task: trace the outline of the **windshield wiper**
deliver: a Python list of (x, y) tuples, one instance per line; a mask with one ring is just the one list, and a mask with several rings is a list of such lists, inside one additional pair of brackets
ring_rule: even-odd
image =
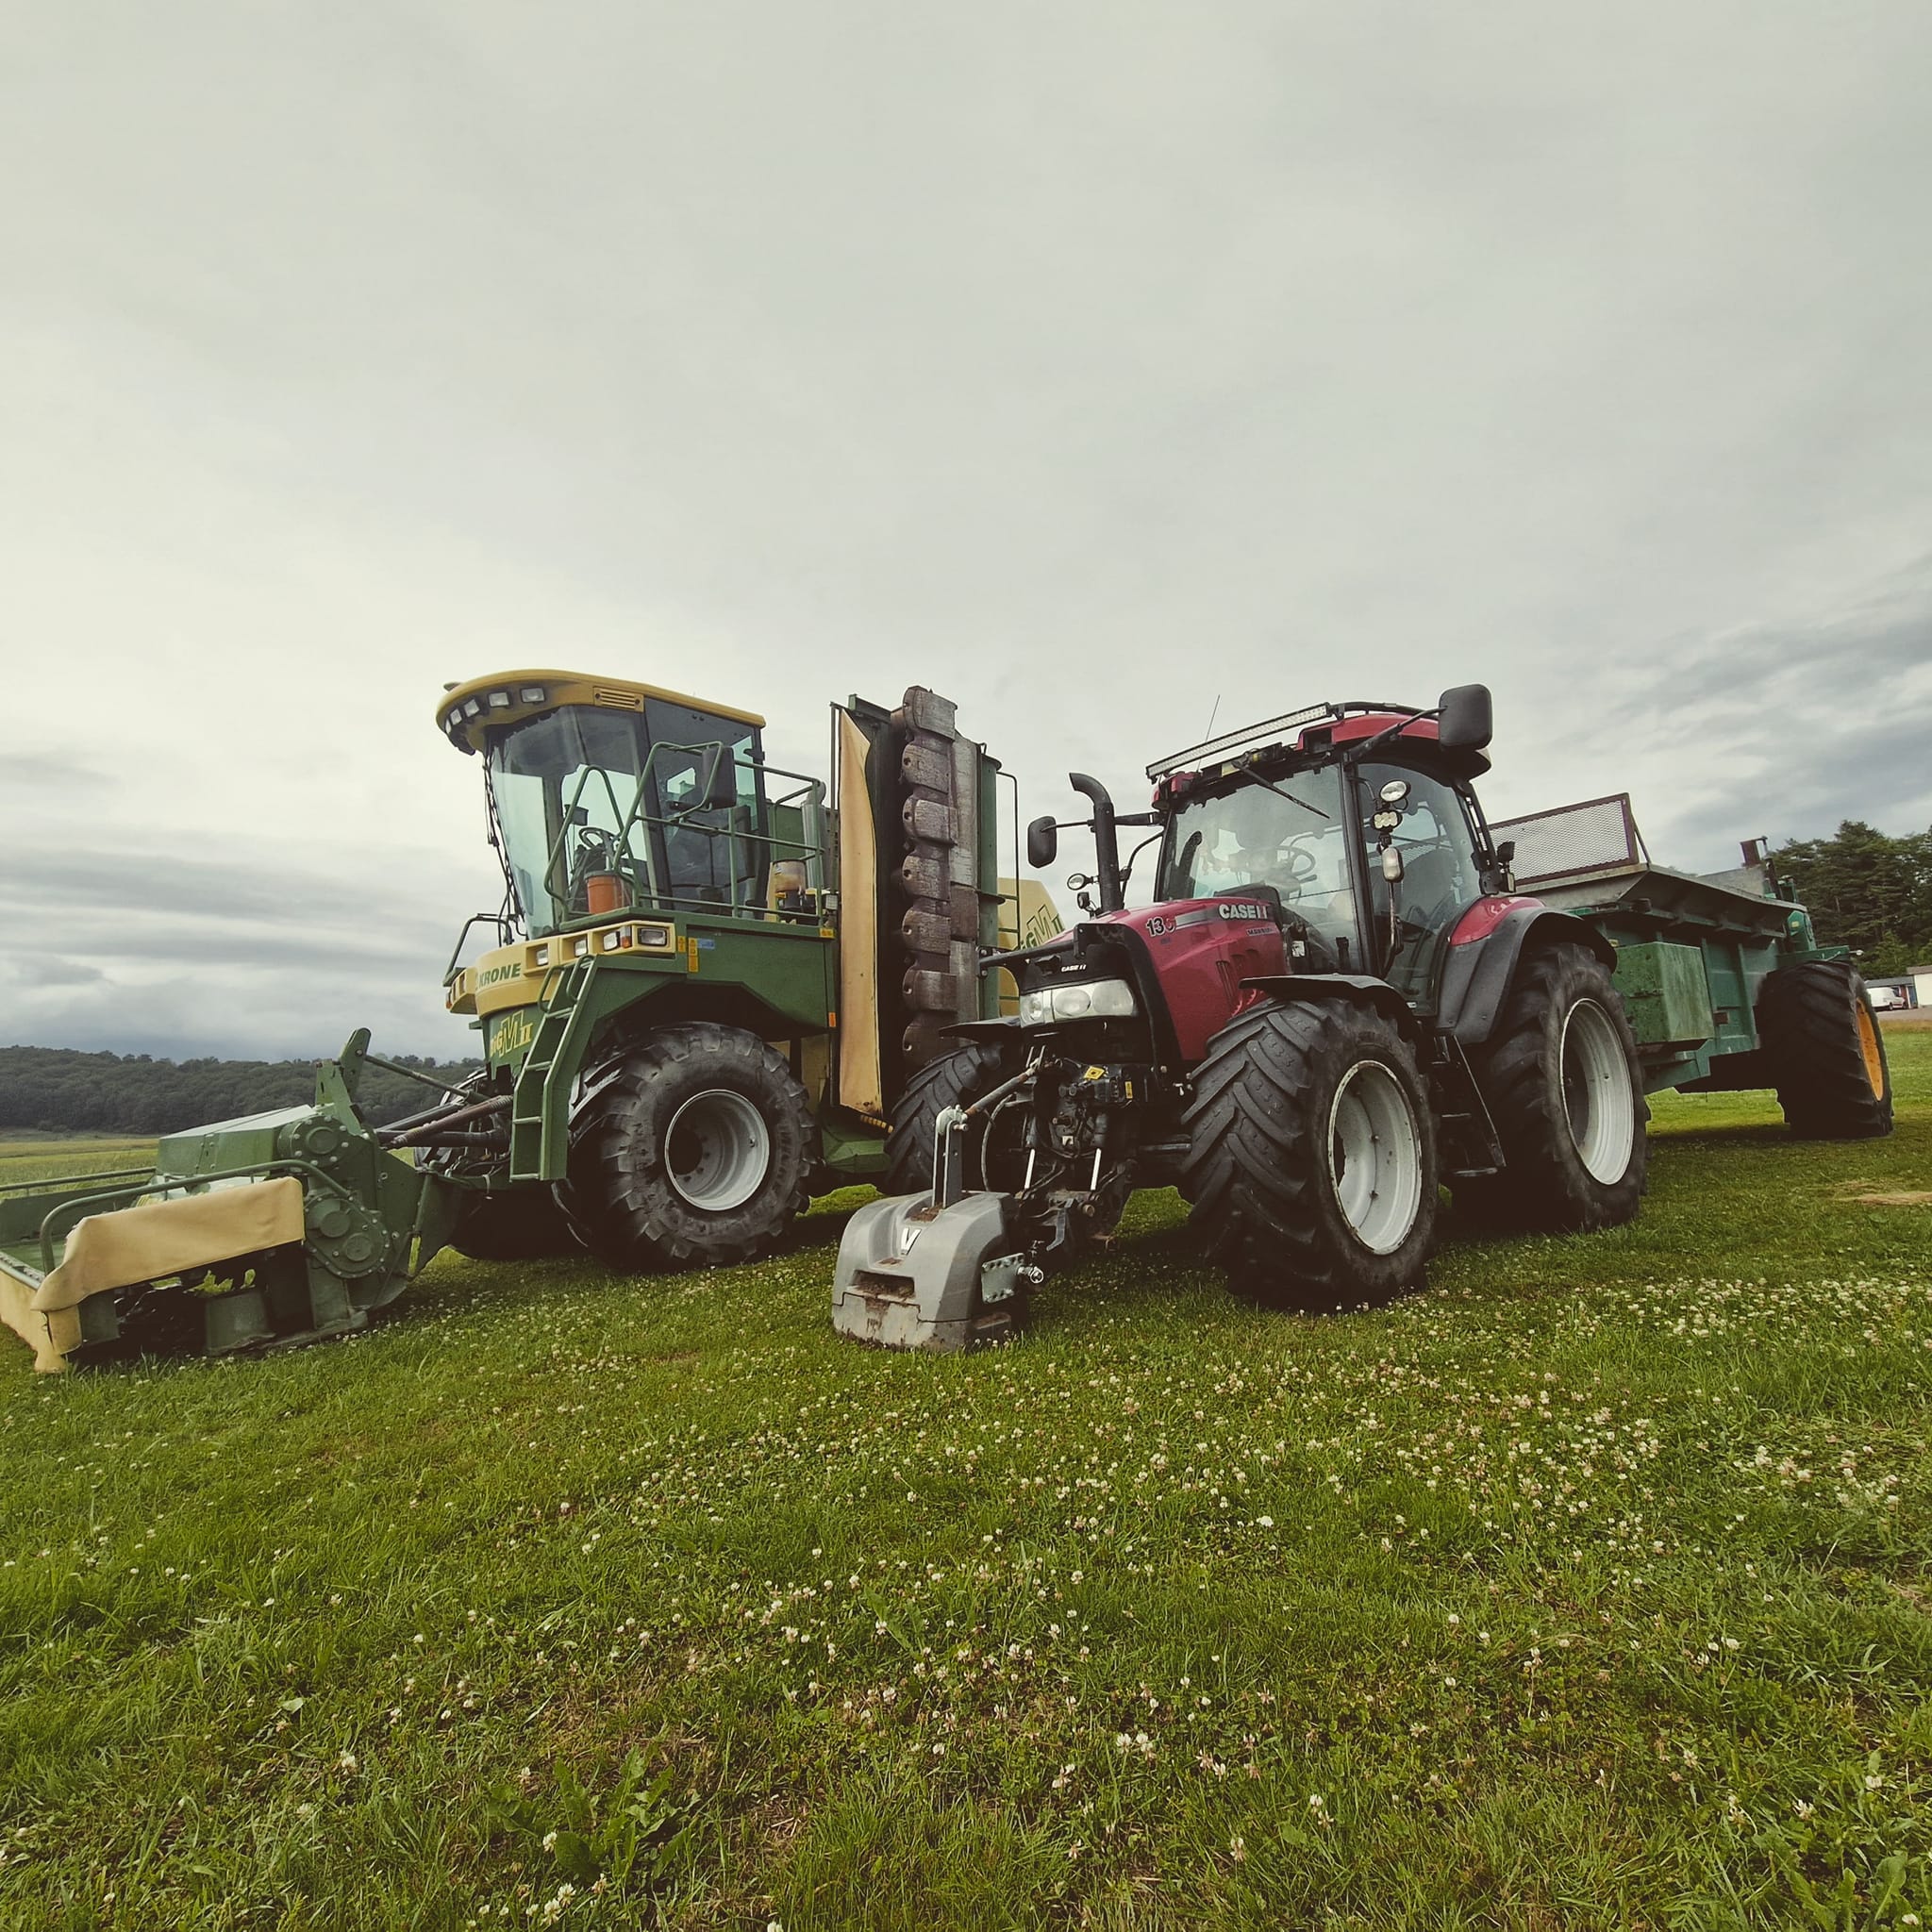
[(1297, 805), (1328, 822), (1333, 823), (1330, 815), (1311, 804), (1278, 787), (1257, 774), (1251, 774), (1252, 780), (1277, 795)]

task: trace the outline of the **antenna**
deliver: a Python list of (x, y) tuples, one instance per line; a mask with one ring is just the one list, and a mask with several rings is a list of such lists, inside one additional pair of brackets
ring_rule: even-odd
[(1222, 694), (1217, 693), (1204, 735), (1204, 741), (1211, 738)]

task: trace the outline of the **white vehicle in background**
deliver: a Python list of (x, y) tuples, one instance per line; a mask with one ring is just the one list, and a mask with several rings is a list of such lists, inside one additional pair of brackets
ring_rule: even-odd
[(1904, 1009), (1907, 1003), (1906, 997), (1897, 988), (1888, 985), (1868, 985), (1865, 990), (1871, 1006), (1874, 1011)]

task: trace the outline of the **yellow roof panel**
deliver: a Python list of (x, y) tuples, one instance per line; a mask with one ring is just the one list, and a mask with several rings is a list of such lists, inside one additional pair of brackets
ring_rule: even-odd
[(484, 729), (518, 722), (569, 705), (592, 705), (641, 712), (645, 699), (657, 699), (761, 728), (767, 721), (758, 714), (681, 692), (630, 680), (553, 669), (525, 669), (502, 672), (450, 687), (437, 704), (435, 715), (439, 727), (467, 754), (480, 750)]

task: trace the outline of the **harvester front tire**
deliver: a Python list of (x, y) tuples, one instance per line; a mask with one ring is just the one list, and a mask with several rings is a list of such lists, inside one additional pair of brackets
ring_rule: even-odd
[(568, 1176), (558, 1189), (558, 1200), (577, 1238), (614, 1272), (635, 1274), (732, 1265), (770, 1253), (806, 1206), (817, 1134), (805, 1091), (782, 1055), (746, 1030), (702, 1022), (664, 1027), (591, 1077), (571, 1125)]
[(1809, 1139), (1842, 1140), (1885, 1137), (1892, 1127), (1892, 1091), (1884, 1042), (1868, 998), (1848, 962), (1832, 960), (1796, 962), (1774, 970), (1763, 982), (1756, 1008), (1764, 1053), (1787, 1124), (1794, 1134)]
[(493, 1191), (469, 1191), (464, 1193), (449, 1245), (467, 1257), (490, 1261), (549, 1259), (581, 1253), (583, 1247), (547, 1186), (534, 1183)]
[(1189, 1142), (1180, 1182), (1209, 1260), (1224, 1271), (1233, 1292), (1265, 1306), (1318, 1311), (1381, 1302), (1424, 1283), (1438, 1210), (1438, 1155), (1428, 1094), (1411, 1048), (1389, 1019), (1355, 1002), (1335, 1000), (1267, 1008), (1238, 1020), (1210, 1041), (1185, 1120)]
[(1504, 1151), (1505, 1166), (1499, 1174), (1454, 1181), (1457, 1208), (1489, 1227), (1558, 1233), (1594, 1230), (1627, 1223), (1639, 1213), (1647, 1166), (1647, 1109), (1633, 1032), (1609, 971), (1587, 946), (1563, 942), (1534, 953), (1523, 963), (1491, 1041), (1474, 1057), (1475, 1075)]
[[(934, 1185), (935, 1133), (940, 1114), (951, 1106), (965, 1107), (990, 1093), (1020, 1069), (1016, 1058), (995, 1046), (974, 1041), (921, 1068), (911, 1077), (891, 1109), (884, 1192), (893, 1195), (928, 1191)], [(1024, 1178), (1024, 1161), (994, 1148), (989, 1157), (983, 1124), (969, 1125), (964, 1175), (968, 1189), (1018, 1190)]]

